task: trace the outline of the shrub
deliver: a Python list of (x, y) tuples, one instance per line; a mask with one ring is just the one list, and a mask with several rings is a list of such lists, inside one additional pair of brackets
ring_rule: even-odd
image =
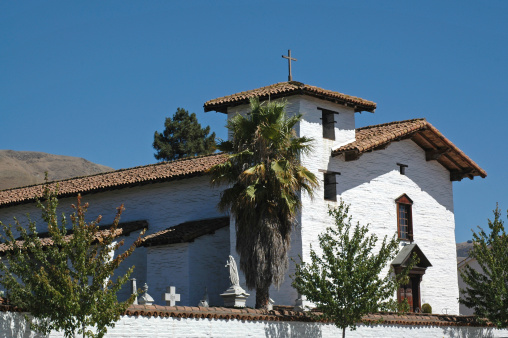
[(424, 303), (422, 306), (422, 313), (427, 313), (431, 314), (432, 312), (432, 308), (428, 303)]

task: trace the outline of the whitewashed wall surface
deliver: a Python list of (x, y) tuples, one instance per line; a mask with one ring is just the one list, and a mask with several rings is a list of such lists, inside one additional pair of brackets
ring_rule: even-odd
[[(123, 316), (116, 324), (115, 328), (108, 330), (106, 337), (224, 337), (341, 337), (341, 331), (333, 325), (313, 322), (283, 321), (263, 321), (228, 319), (157, 317), (135, 316)], [(463, 326), (420, 326), (398, 325), (376, 325), (370, 326), (360, 325), (356, 331), (346, 330), (346, 337), (391, 337), (395, 338), (404, 337), (448, 337), (452, 338), (459, 337), (508, 337), (508, 330), (497, 330), (492, 328)], [(14, 312), (0, 312), (0, 335), (5, 338), (16, 337), (43, 337), (31, 331), (26, 327), (22, 314)], [(48, 337), (64, 337), (60, 332), (52, 332)]]

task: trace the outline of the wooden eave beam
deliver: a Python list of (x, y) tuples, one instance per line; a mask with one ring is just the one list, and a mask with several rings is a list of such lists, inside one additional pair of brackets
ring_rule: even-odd
[(451, 170), (450, 173), (450, 180), (453, 181), (461, 181), (464, 177), (468, 177), (471, 179), (475, 178), (474, 177), (474, 173), (472, 168), (463, 168), (460, 170)]
[(425, 151), (426, 157), (426, 161), (438, 160), (440, 157), (447, 153), (451, 151), (451, 148), (449, 147), (441, 147), (441, 148), (426, 150)]
[(349, 151), (344, 153), (345, 159), (345, 161), (353, 161), (358, 159), (361, 155), (358, 151), (354, 150), (356, 151)]
[(377, 150), (382, 150), (387, 148), (390, 143), (391, 142), (387, 142), (387, 143), (374, 147), (372, 150), (376, 151)]
[[(418, 133), (418, 135), (434, 148), (436, 149), (440, 148), (437, 144), (433, 142), (430, 138), (425, 135), (423, 131), (422, 131)], [(428, 130), (427, 128), (426, 130)]]
[[(455, 166), (457, 167), (459, 171), (463, 170), (463, 167), (455, 160), (450, 156), (452, 154), (448, 153), (446, 153), (442, 155), (444, 157)], [(453, 169), (448, 169), (451, 170)]]

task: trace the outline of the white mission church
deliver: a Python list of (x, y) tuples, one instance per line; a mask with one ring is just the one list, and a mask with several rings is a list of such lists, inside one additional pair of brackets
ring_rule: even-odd
[[(205, 111), (214, 111), (232, 116), (249, 112), (249, 98), (258, 97), (262, 100), (286, 100), (288, 114), (301, 113), (303, 117), (296, 130), (297, 134), (314, 138), (314, 150), (311, 155), (302, 159), (304, 165), (321, 179), (322, 183), (312, 200), (306, 195), (302, 196), (302, 206), (292, 238), (290, 257), (308, 259), (311, 244), (317, 249), (317, 236), (332, 222), (327, 213), (328, 207), (337, 205), (340, 199), (351, 205), (350, 211), (355, 221), (370, 223), (370, 229), (380, 237), (397, 235), (400, 240), (400, 252), (392, 264), (396, 271), (404, 265), (408, 257), (415, 251), (421, 260), (411, 272), (410, 284), (398, 291), (398, 299), (408, 298), (415, 312), (426, 302), (437, 312), (446, 311), (451, 314), (459, 314), (455, 240), (455, 227), (452, 183), (467, 178), (486, 177), (486, 172), (460, 150), (425, 119), (416, 119), (355, 128), (355, 112), (374, 112), (376, 104), (370, 101), (293, 81), (288, 81), (211, 100), (204, 104)], [(146, 240), (124, 264), (124, 269), (131, 265), (136, 266), (132, 277), (136, 278), (139, 287), (147, 283), (149, 293), (158, 305), (165, 305), (162, 296), (168, 286), (174, 286), (181, 297), (178, 305), (197, 306), (206, 288), (211, 306), (224, 306), (220, 296), (229, 286), (229, 273), (225, 265), (230, 254), (236, 257), (234, 221), (216, 209), (221, 190), (210, 186), (207, 170), (225, 160), (222, 154), (214, 154), (59, 181), (51, 184), (58, 184), (61, 211), (68, 214), (77, 194), (81, 193), (90, 205), (88, 216), (92, 219), (103, 214), (102, 224), (112, 223), (116, 206), (125, 205), (121, 223), (127, 246), (136, 239), (142, 228), (147, 228)], [(42, 184), (0, 191), (0, 221), (10, 223), (15, 215), (22, 222), (26, 221), (23, 215), (30, 213), (39, 224), (43, 224), (33, 201), (42, 193)], [(272, 289), (270, 295), (277, 305), (294, 305), (299, 296), (291, 286), (291, 279), (287, 275), (280, 290)], [(246, 290), (251, 294), (246, 305), (254, 306), (255, 299), (254, 290)], [(125, 299), (131, 291), (127, 286), (120, 297)], [(295, 270), (291, 264), (288, 275)]]

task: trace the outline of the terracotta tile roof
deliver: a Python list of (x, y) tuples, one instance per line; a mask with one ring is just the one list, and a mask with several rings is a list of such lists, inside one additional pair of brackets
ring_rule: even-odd
[[(213, 166), (226, 160), (224, 154), (213, 154), (205, 156), (192, 157), (169, 162), (163, 162), (155, 164), (113, 171), (99, 174), (56, 181), (49, 183), (50, 189), (54, 189), (58, 184), (58, 197), (67, 196), (114, 189), (127, 186), (138, 185), (185, 178), (204, 174)], [(31, 202), (42, 196), (44, 184), (10, 189), (0, 191), (0, 207), (10, 205)]]
[(150, 246), (161, 245), (190, 242), (201, 236), (212, 233), (221, 228), (229, 226), (229, 217), (219, 217), (221, 218), (206, 219), (182, 223), (177, 225), (147, 236), (144, 239), (141, 245), (146, 247)]
[[(114, 235), (116, 237), (121, 236), (125, 236), (137, 230), (148, 229), (148, 222), (144, 220), (130, 222), (120, 223), (117, 228)], [(43, 246), (53, 245), (53, 241), (48, 232), (38, 233), (38, 236), (41, 240)], [(109, 234), (111, 225), (103, 225), (99, 227), (99, 231), (95, 235), (95, 239), (98, 239)], [(0, 255), (6, 251), (10, 249), (6, 244), (0, 242)], [(73, 235), (73, 231), (70, 229), (64, 239), (67, 243), (71, 239)], [(16, 241), (19, 246), (23, 245), (23, 240), (20, 236)]]
[[(200, 319), (201, 318), (229, 320), (273, 321), (319, 322), (320, 321), (304, 313), (290, 310), (291, 307), (283, 306), (274, 306), (274, 310), (269, 311), (247, 308), (201, 307), (177, 306), (145, 305), (131, 305), (124, 314), (128, 316), (156, 317), (191, 318)], [(391, 325), (438, 326), (451, 326), (494, 327), (491, 323), (481, 323), (473, 316), (463, 316), (436, 314), (417, 314), (413, 313), (401, 314), (382, 312), (367, 315), (363, 317), (362, 322), (369, 325)], [(12, 305), (10, 305), (7, 299), (0, 297), (0, 312), (24, 312), (23, 310)]]
[(294, 81), (282, 82), (267, 86), (222, 97), (207, 101), (204, 105), (205, 112), (210, 111), (215, 111), (225, 113), (227, 112), (227, 107), (248, 103), (251, 97), (258, 97), (262, 100), (269, 98), (276, 99), (274, 98), (285, 97), (292, 95), (307, 95), (349, 106), (354, 108), (356, 112), (364, 111), (373, 112), (376, 108), (376, 103), (356, 97), (328, 90)]
[[(274, 310), (268, 311), (246, 308), (241, 309), (235, 308), (213, 307), (163, 306), (156, 305), (131, 305), (124, 314), (132, 316), (161, 317), (222, 319), (228, 320), (231, 319), (257, 321), (287, 321), (310, 322), (316, 322), (321, 321), (304, 313), (292, 311), (282, 306), (274, 306)], [(394, 313), (383, 312), (379, 313), (370, 314), (363, 317), (362, 322), (366, 324), (373, 325), (379, 324), (386, 325), (408, 325), (431, 326), (493, 326), (490, 324), (483, 324), (479, 322), (472, 316), (462, 316), (450, 315), (411, 313), (401, 315)]]
[(392, 142), (404, 139), (411, 139), (426, 151), (426, 160), (436, 160), (450, 171), (451, 180), (460, 180), (465, 177), (473, 178), (475, 176), (486, 177), (487, 173), (428, 122), (424, 119), (414, 119), (412, 120), (400, 121), (364, 127), (356, 129), (356, 140), (339, 148), (332, 151), (332, 156), (344, 154), (346, 161), (355, 160), (364, 153), (379, 149), (383, 149)]

